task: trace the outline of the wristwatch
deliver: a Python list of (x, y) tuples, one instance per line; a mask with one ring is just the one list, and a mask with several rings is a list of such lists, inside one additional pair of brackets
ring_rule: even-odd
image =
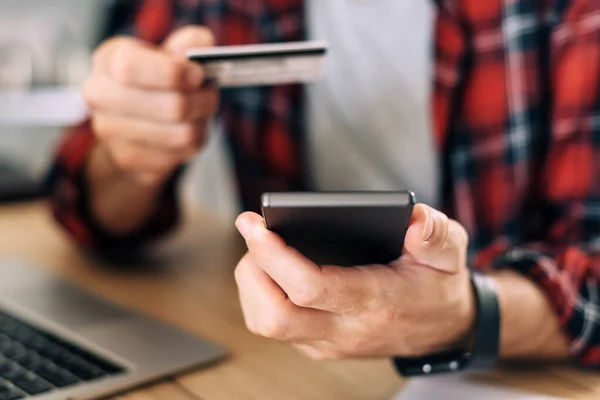
[(393, 362), (396, 369), (401, 375), (406, 377), (471, 370), (482, 371), (490, 369), (494, 366), (498, 358), (500, 329), (500, 310), (494, 282), (491, 278), (473, 271), (470, 278), (475, 295), (477, 307), (475, 334), (471, 349), (461, 349), (415, 358), (393, 358)]

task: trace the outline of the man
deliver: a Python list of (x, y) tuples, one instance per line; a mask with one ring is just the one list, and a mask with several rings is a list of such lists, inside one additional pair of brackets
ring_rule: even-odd
[[(247, 326), (255, 333), (291, 343), (315, 359), (364, 356), (395, 356), (402, 360), (423, 357), (459, 350), (467, 352), (496, 317), (484, 313), (481, 287), (469, 280), (469, 268), (484, 272), (493, 283), (499, 306), (501, 327), (487, 336), (499, 335), (499, 356), (505, 359), (578, 359), (583, 365), (600, 366), (600, 261), (596, 236), (600, 232), (598, 158), (600, 91), (597, 4), (586, 0), (557, 1), (441, 0), (437, 3), (434, 112), (436, 153), (431, 153), (422, 138), (400, 130), (393, 108), (368, 118), (347, 102), (393, 87), (394, 69), (361, 70), (357, 49), (371, 51), (395, 66), (403, 61), (385, 37), (397, 28), (387, 8), (396, 1), (361, 1), (361, 7), (380, 7), (379, 18), (364, 25), (382, 40), (359, 43), (365, 32), (339, 31), (350, 49), (343, 64), (355, 68), (345, 82), (325, 82), (332, 91), (319, 94), (294, 86), (222, 91), (218, 116), (232, 152), (244, 208), (256, 212), (261, 192), (279, 190), (327, 189), (329, 168), (352, 168), (353, 152), (334, 162), (320, 154), (305, 154), (312, 129), (348, 132), (356, 125), (379, 137), (360, 144), (385, 143), (372, 158), (381, 164), (374, 169), (398, 179), (398, 187), (418, 175), (425, 192), (436, 184), (435, 157), (441, 162), (443, 213), (423, 204), (416, 206), (406, 239), (404, 256), (392, 265), (349, 268), (314, 265), (265, 228), (259, 214), (243, 213), (235, 223), (250, 249), (235, 271)], [(83, 247), (109, 254), (127, 253), (164, 234), (178, 219), (175, 189), (184, 164), (203, 146), (208, 120), (216, 114), (219, 92), (205, 84), (202, 67), (186, 62), (182, 55), (188, 47), (303, 40), (319, 27), (317, 7), (349, 7), (355, 1), (292, 0), (203, 2), (150, 0), (135, 2), (113, 33), (133, 33), (137, 38), (110, 38), (96, 52), (93, 72), (83, 90), (92, 112), (92, 121), (73, 130), (63, 142), (50, 178), (55, 216)], [(357, 82), (370, 73), (386, 83), (359, 94)], [(418, 169), (405, 168), (396, 162), (412, 152), (425, 160)], [(302, 106), (306, 96), (311, 99), (308, 128)], [(384, 105), (392, 104), (402, 93), (392, 91)], [(306, 176), (309, 168), (317, 174), (311, 181)], [(430, 373), (430, 362), (418, 366)], [(201, 27), (174, 28), (192, 23)]]

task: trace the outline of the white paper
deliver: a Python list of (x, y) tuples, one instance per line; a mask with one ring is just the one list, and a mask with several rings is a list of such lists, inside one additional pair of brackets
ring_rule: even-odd
[(51, 127), (62, 127), (72, 125), (82, 121), (86, 117), (87, 109), (81, 97), (77, 88), (49, 88), (30, 91), (0, 91), (0, 125), (38, 126)]
[(411, 379), (403, 388), (403, 389), (393, 400), (479, 400), (483, 399), (488, 400), (561, 400), (560, 398), (519, 391), (511, 388), (482, 383), (471, 379), (467, 376), (461, 375), (442, 375)]

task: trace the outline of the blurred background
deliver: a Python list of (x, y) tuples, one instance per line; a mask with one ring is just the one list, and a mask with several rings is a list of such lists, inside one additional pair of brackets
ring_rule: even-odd
[(73, 124), (85, 117), (85, 109), (78, 95), (78, 89), (87, 74), (91, 49), (99, 42), (105, 23), (106, 9), (112, 4), (107, 0), (0, 0), (0, 165), (10, 162), (17, 165), (35, 176), (40, 176), (46, 167), (56, 141), (65, 127)]
[[(86, 109), (79, 95), (79, 89), (89, 70), (91, 52), (104, 37), (111, 9), (116, 6), (117, 0), (0, 0), (0, 192), (8, 186), (2, 184), (2, 171), (17, 166), (20, 171), (39, 179), (43, 176), (62, 132), (67, 127), (85, 119)], [(398, 69), (399, 79), (405, 89), (402, 97), (398, 99), (405, 114), (411, 116), (405, 125), (409, 129), (427, 131), (430, 65), (430, 30), (432, 14), (429, 1), (395, 0), (404, 2), (406, 10), (398, 16), (398, 25), (403, 29), (396, 38), (399, 50), (406, 54), (405, 63)], [(215, 125), (208, 146), (190, 169), (184, 187), (184, 198), (191, 204), (202, 203), (204, 207), (229, 219), (238, 212), (237, 195), (231, 172), (231, 165), (217, 124)]]

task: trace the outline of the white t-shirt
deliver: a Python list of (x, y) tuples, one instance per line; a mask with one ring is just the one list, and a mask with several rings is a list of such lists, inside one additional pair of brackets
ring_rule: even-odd
[[(427, 0), (306, 0), (309, 35), (312, 39), (326, 40), (330, 46), (324, 79), (309, 86), (307, 93), (308, 117), (308, 149), (312, 178), (319, 190), (414, 190), (418, 200), (435, 206), (437, 202), (438, 174), (432, 136), (430, 132), (430, 98), (432, 8)], [(229, 218), (237, 215), (239, 204), (229, 158), (221, 135), (216, 133), (200, 156), (191, 178), (195, 187), (189, 194), (206, 207)]]
[(326, 40), (330, 46), (324, 79), (310, 86), (308, 92), (309, 128), (309, 155), (313, 178), (320, 190), (414, 190), (419, 200), (433, 205), (437, 203), (438, 173), (433, 138), (430, 129), (430, 83), (432, 10), (424, 0), (306, 0), (310, 38)]

